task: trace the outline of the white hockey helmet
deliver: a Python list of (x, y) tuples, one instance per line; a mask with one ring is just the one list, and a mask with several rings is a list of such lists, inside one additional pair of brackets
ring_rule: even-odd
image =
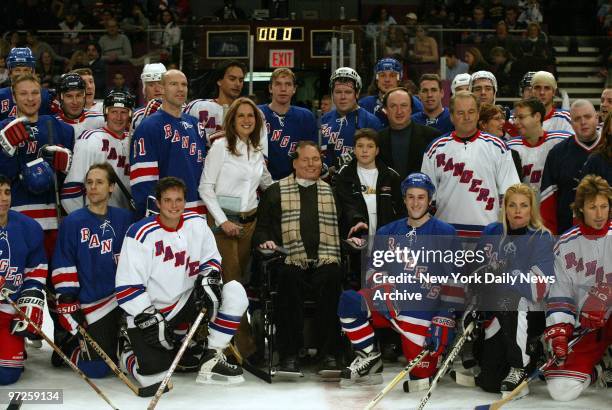
[(488, 71), (481, 70), (483, 71), (478, 71), (472, 74), (471, 76), (469, 88), (471, 92), (472, 91), (474, 82), (479, 79), (485, 79), (490, 80), (493, 86), (495, 93), (497, 93), (498, 88), (497, 81), (493, 73), (492, 73)]
[(142, 83), (147, 82), (160, 81), (163, 73), (167, 71), (163, 63), (151, 63), (145, 65), (142, 72), (141, 77)]
[(464, 86), (470, 86), (470, 82), (471, 78), (470, 74), (466, 73), (462, 73), (455, 76), (452, 82), (451, 86), (451, 90), (453, 95), (456, 93), (456, 89), (459, 87)]
[(342, 82), (349, 80), (353, 82), (357, 93), (361, 90), (362, 86), (362, 82), (360, 77), (358, 73), (353, 69), (349, 67), (340, 67), (334, 72), (330, 78), (330, 88), (333, 92), (335, 81), (339, 80)]

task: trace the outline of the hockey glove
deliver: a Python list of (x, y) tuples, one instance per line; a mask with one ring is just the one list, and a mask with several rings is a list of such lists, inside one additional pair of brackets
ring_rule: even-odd
[[(43, 320), (44, 298), (44, 293), (39, 289), (33, 288), (31, 289), (27, 289), (22, 291), (17, 301), (17, 304), (26, 317), (27, 317), (40, 328), (42, 325)], [(31, 324), (26, 320), (20, 317), (16, 317), (12, 319), (11, 328), (11, 333), (16, 336), (26, 337), (32, 340), (37, 340), (41, 338)]]
[(144, 114), (144, 118), (146, 118), (151, 115), (155, 113), (161, 106), (162, 104), (162, 100), (160, 99), (153, 99), (149, 101), (145, 107)]
[(595, 329), (603, 327), (606, 322), (606, 313), (611, 305), (612, 295), (612, 287), (606, 283), (601, 283), (596, 286), (592, 286), (584, 303), (580, 315), (580, 323), (583, 328)]
[(195, 288), (195, 294), (198, 311), (205, 307), (207, 317), (211, 320), (216, 317), (220, 305), (222, 300), (222, 279), (219, 271), (215, 270), (210, 270), (206, 276), (199, 276), (196, 281)]
[(567, 357), (568, 351), (568, 344), (573, 334), (574, 326), (568, 323), (561, 323), (554, 325), (547, 328), (544, 335), (550, 351), (557, 357), (559, 365), (562, 365)]
[(145, 342), (151, 346), (160, 349), (173, 350), (173, 333), (164, 317), (160, 312), (156, 310), (154, 306), (150, 306), (141, 313), (134, 317), (134, 323), (142, 332)]
[(472, 322), (474, 325), (472, 332), (465, 337), (469, 341), (477, 340), (481, 332), (484, 319), (482, 312), (474, 310), (470, 310), (464, 312), (462, 319), (462, 324), (464, 331)]
[(376, 311), (382, 314), (386, 317), (390, 319), (395, 319), (399, 315), (400, 309), (396, 300), (391, 300), (390, 295), (397, 290), (393, 284), (386, 283), (384, 284), (372, 287), (373, 295), (373, 306)]
[(71, 165), (72, 159), (72, 154), (70, 150), (61, 146), (55, 145), (44, 145), (41, 150), (41, 152), (44, 157), (49, 159), (52, 166), (55, 171), (59, 171), (64, 173), (68, 173)]
[(5, 151), (9, 156), (13, 156), (20, 144), (29, 139), (30, 135), (30, 128), (25, 117), (20, 117), (7, 124), (0, 132), (0, 144)]
[(425, 340), (425, 346), (433, 357), (437, 357), (444, 353), (446, 347), (452, 344), (455, 336), (455, 320), (449, 316), (439, 315), (433, 317), (431, 323), (428, 334)]
[(57, 303), (57, 312), (60, 325), (67, 331), (73, 335), (75, 335), (78, 331), (78, 326), (87, 327), (87, 322), (85, 316), (77, 299), (76, 296), (68, 294), (63, 294), (59, 296)]

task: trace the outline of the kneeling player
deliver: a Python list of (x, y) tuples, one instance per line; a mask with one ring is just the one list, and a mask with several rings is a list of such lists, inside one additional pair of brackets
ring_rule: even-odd
[[(59, 316), (59, 323), (68, 333), (64, 340), (57, 342), (68, 357), (88, 376), (97, 378), (106, 376), (111, 369), (80, 336), (78, 327), (82, 326), (111, 358), (115, 356), (117, 348), (117, 338), (121, 313), (115, 295), (115, 277), (117, 265), (116, 261), (121, 249), (125, 234), (131, 222), (131, 212), (108, 205), (110, 197), (115, 188), (115, 174), (110, 163), (100, 163), (90, 166), (85, 177), (86, 196), (90, 204), (73, 212), (64, 219), (60, 227), (53, 260), (52, 282), (57, 293), (57, 312)], [(54, 366), (62, 363), (57, 360), (53, 360)]]
[(35, 339), (39, 337), (27, 321), (21, 320), (6, 299), (13, 300), (34, 323), (41, 327), (43, 318), (44, 294), (42, 290), (47, 277), (47, 264), (43, 244), (43, 231), (38, 223), (25, 215), (9, 209), (11, 205), (11, 190), (10, 181), (5, 175), (0, 175), (0, 341), (0, 385), (8, 385), (16, 382), (23, 372), (24, 362), (24, 337)]
[[(145, 387), (159, 383), (170, 366), (181, 344), (181, 337), (191, 324), (201, 308), (205, 306), (209, 319), (208, 349), (198, 355), (195, 367), (202, 363), (197, 383), (238, 383), (243, 381), (242, 368), (228, 363), (223, 353), (235, 332), (248, 304), (245, 290), (239, 282), (231, 281), (223, 285), (221, 281), (221, 259), (213, 235), (204, 218), (194, 212), (184, 212), (187, 187), (182, 180), (172, 177), (165, 177), (158, 182), (155, 193), (160, 212), (158, 216), (147, 217), (131, 226), (124, 242), (117, 272), (116, 285), (117, 298), (121, 307), (127, 312), (127, 333), (130, 343), (123, 346), (120, 359), (120, 365)], [(186, 354), (182, 359), (185, 364), (193, 358)], [(190, 346), (192, 352), (198, 351)]]
[[(601, 368), (598, 364), (612, 340), (612, 319), (610, 321), (612, 293), (611, 277), (612, 273), (612, 222), (610, 218), (610, 206), (612, 202), (612, 190), (604, 178), (588, 174), (578, 185), (573, 210), (579, 223), (561, 236), (554, 249), (556, 282), (551, 287), (547, 304), (547, 327), (545, 337), (551, 350), (560, 361), (545, 372), (548, 390), (552, 398), (559, 401), (570, 401), (575, 399), (592, 383), (601, 375)], [(574, 345), (572, 351), (568, 351), (568, 344), (577, 326), (591, 330)]]
[[(341, 294), (338, 310), (342, 328), (356, 349), (357, 357), (341, 374), (341, 385), (382, 383), (382, 360), (376, 344), (374, 328), (391, 327), (401, 334), (403, 352), (407, 360), (412, 360), (426, 347), (430, 352), (410, 374), (410, 380), (405, 386), (405, 390), (416, 391), (429, 388), (429, 377), (433, 376), (436, 370), (438, 358), (453, 340), (455, 323), (450, 294), (459, 289), (436, 285), (418, 284), (396, 285), (397, 289), (420, 295), (421, 300), (416, 302), (402, 302), (398, 308), (398, 302), (382, 301), (377, 295), (391, 294), (394, 285), (382, 285), (371, 288), (365, 288), (358, 292), (349, 289)], [(447, 239), (456, 236), (456, 231), (452, 226), (431, 216), (428, 211), (435, 188), (429, 177), (421, 173), (412, 173), (402, 182), (401, 187), (408, 216), (377, 229), (377, 237), (385, 240), (384, 249), (394, 250), (398, 247), (407, 247), (411, 249), (440, 249), (439, 240), (444, 243), (443, 237), (433, 240), (432, 236), (446, 235)], [(436, 275), (444, 274), (439, 265), (418, 266), (414, 263), (402, 263), (399, 269), (417, 275), (421, 270)], [(375, 244), (374, 250), (382, 249)]]

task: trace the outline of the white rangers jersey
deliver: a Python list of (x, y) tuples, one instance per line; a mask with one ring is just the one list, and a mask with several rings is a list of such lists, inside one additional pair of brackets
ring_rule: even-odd
[(430, 176), (436, 188), (434, 198), (437, 208), (436, 217), (454, 226), (459, 236), (479, 236), (485, 226), (498, 220), (500, 199), (510, 185), (520, 182), (510, 152), (503, 139), (478, 131), (471, 137), (462, 141), (454, 131), (434, 140), (424, 154), (422, 166), (422, 172)]
[(522, 137), (513, 138), (507, 142), (507, 146), (518, 153), (521, 159), (522, 171), (523, 177), (522, 182), (531, 186), (539, 196), (540, 188), (545, 162), (549, 152), (555, 145), (567, 139), (572, 137), (572, 134), (564, 131), (544, 131), (542, 137), (533, 145), (528, 142), (526, 138)]
[(73, 127), (75, 139), (76, 139), (85, 131), (105, 127), (105, 120), (103, 114), (99, 112), (93, 111), (84, 111), (81, 116), (76, 119), (69, 119), (62, 113), (57, 114), (57, 119)]
[(134, 224), (129, 228), (123, 243), (116, 275), (116, 295), (120, 306), (132, 317), (140, 313), (152, 305), (169, 319), (175, 316), (188, 300), (198, 274), (206, 277), (212, 270), (221, 272), (221, 258), (213, 235), (207, 224), (205, 218), (194, 212), (185, 212), (177, 228), (172, 229), (162, 225), (158, 216), (147, 217)]
[(86, 109), (87, 111), (98, 112), (103, 113), (104, 109), (103, 100), (94, 100), (94, 103), (90, 108)]
[(571, 117), (569, 111), (554, 108), (544, 116), (543, 126), (544, 131), (565, 131), (573, 135), (576, 134), (575, 133), (571, 124)]
[[(187, 104), (183, 110), (183, 112), (193, 117), (199, 122), (201, 127), (205, 130), (207, 142), (207, 146), (210, 146), (211, 136), (218, 131), (222, 130), (224, 118), (229, 106), (223, 106), (214, 99), (196, 99)], [(260, 144), (263, 150), (264, 156), (268, 158), (268, 141), (266, 128), (262, 127), (260, 140)], [(259, 112), (262, 118), (262, 123), (265, 124), (265, 116), (260, 110)]]
[[(74, 145), (73, 161), (61, 191), (61, 203), (66, 212), (70, 213), (77, 209), (82, 208), (85, 204), (85, 176), (90, 166), (96, 163), (107, 162), (111, 164), (118, 177), (129, 192), (130, 188), (130, 173), (129, 158), (130, 140), (126, 132), (119, 136), (105, 127), (85, 132), (79, 136)], [(129, 201), (120, 188), (116, 187), (110, 198), (109, 205), (125, 209), (129, 209)]]
[[(584, 303), (592, 286), (602, 283), (612, 283), (612, 219), (602, 230), (598, 231), (583, 225), (574, 226), (561, 236), (554, 248), (555, 261), (554, 265), (556, 280), (552, 285), (547, 299), (546, 320), (546, 325), (550, 326), (559, 323), (567, 323), (576, 324), (576, 318), (579, 316)], [(607, 318), (609, 316), (612, 308), (608, 306)]]

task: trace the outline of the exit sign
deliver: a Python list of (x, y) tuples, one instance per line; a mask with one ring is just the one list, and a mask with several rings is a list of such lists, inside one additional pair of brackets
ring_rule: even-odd
[(277, 68), (281, 67), (294, 68), (294, 61), (295, 53), (293, 49), (273, 49), (269, 51), (269, 68)]

